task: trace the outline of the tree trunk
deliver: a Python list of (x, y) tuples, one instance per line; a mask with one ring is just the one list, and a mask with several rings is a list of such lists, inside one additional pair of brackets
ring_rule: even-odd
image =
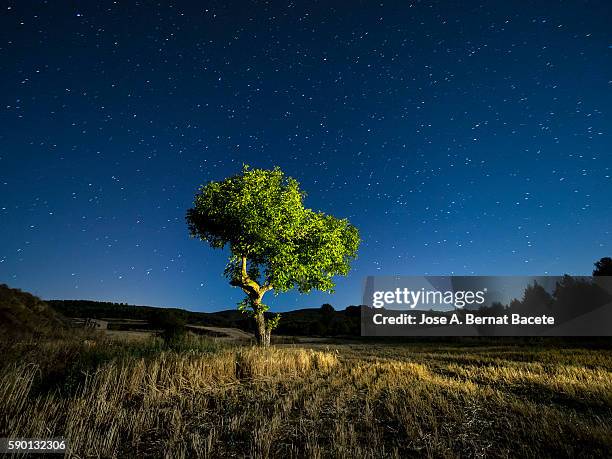
[(266, 327), (266, 323), (263, 311), (259, 311), (255, 313), (256, 327), (255, 332), (256, 341), (258, 346), (266, 348), (270, 346), (270, 341), (271, 331)]

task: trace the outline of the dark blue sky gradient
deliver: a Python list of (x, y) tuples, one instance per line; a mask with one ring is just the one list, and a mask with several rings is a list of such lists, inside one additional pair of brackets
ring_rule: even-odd
[(361, 230), (363, 244), (351, 275), (338, 279), (337, 294), (283, 295), (267, 301), (276, 311), (331, 303), (338, 308), (360, 302), (362, 280), (366, 275), (481, 274), (590, 274), (594, 260), (612, 253), (612, 2), (517, 2), (242, 2), (4, 2), (0, 21), (0, 281), (47, 298), (84, 298), (205, 310), (232, 309), (243, 295), (221, 276), (227, 255), (189, 238), (184, 218), (198, 185), (236, 173), (244, 162), (256, 167), (278, 166), (301, 182), (308, 194), (307, 205), (351, 220)]

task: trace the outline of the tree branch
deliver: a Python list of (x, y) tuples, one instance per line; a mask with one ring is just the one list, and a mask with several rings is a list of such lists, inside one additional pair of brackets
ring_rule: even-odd
[(254, 297), (261, 297), (265, 291), (262, 292), (262, 289), (258, 283), (250, 278), (247, 271), (247, 259), (246, 255), (241, 257), (240, 277), (238, 278), (234, 277), (230, 282), (230, 285), (239, 287), (248, 295)]
[(246, 256), (242, 256), (241, 261), (241, 270), (242, 278), (243, 282), (244, 282), (249, 279), (249, 277), (247, 271), (247, 258)]

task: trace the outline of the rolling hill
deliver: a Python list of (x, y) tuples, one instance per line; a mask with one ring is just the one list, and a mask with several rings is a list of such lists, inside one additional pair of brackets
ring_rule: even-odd
[[(67, 317), (86, 317), (100, 319), (131, 319), (151, 322), (157, 314), (163, 311), (171, 311), (186, 323), (194, 325), (235, 328), (251, 332), (253, 328), (252, 318), (236, 310), (227, 310), (207, 313), (203, 312), (195, 312), (177, 308), (163, 308), (86, 300), (48, 300), (47, 303), (54, 309)], [(360, 310), (358, 306), (350, 306), (340, 312), (329, 308), (308, 308), (282, 313), (282, 318), (276, 333), (284, 335), (301, 336), (360, 336)]]
[(8, 338), (20, 336), (37, 336), (54, 334), (56, 332), (65, 329), (67, 325), (65, 319), (45, 302), (32, 294), (8, 287), (6, 284), (0, 284), (0, 332), (4, 338)]

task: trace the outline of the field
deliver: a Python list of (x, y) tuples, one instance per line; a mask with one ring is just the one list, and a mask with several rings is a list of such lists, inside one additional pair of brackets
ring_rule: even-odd
[(519, 457), (606, 457), (612, 450), (612, 350), (590, 349), (544, 342), (530, 345), (488, 340), (465, 343), (416, 343), (400, 345), (358, 344), (280, 345), (265, 351), (194, 336), (169, 348), (156, 338), (121, 342), (101, 337), (56, 339), (40, 343), (19, 343), (4, 349), (0, 387), (0, 436), (39, 437), (66, 437), (71, 455), (80, 457), (244, 457)]

